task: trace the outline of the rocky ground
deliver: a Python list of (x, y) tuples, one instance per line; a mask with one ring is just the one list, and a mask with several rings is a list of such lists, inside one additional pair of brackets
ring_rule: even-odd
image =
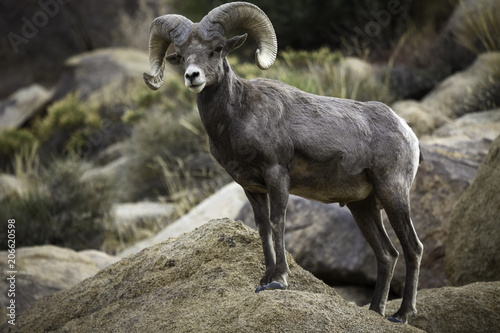
[[(6, 324), (1, 327), (2, 332), (123, 332), (125, 326), (127, 332), (159, 331), (178, 332), (415, 332), (422, 330), (429, 332), (494, 332), (500, 323), (500, 306), (496, 300), (500, 295), (500, 282), (480, 282), (461, 287), (448, 287), (424, 290), (419, 293), (418, 303), (419, 313), (410, 319), (410, 325), (392, 323), (374, 312), (345, 301), (331, 288), (302, 268), (288, 255), (291, 272), (289, 290), (254, 293), (255, 288), (265, 269), (259, 238), (257, 232), (230, 218), (211, 221), (192, 231), (156, 244), (107, 267), (73, 287), (40, 300), (16, 319), (16, 327)], [(388, 315), (398, 307), (400, 300), (394, 300), (388, 304)]]

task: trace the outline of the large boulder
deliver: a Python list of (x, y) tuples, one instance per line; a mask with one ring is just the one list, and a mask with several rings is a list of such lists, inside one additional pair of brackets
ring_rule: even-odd
[[(430, 333), (440, 333), (444, 332), (463, 333), (499, 332), (500, 324), (500, 285), (500, 281), (495, 282), (480, 282), (471, 284), (461, 287), (445, 287), (441, 288), (420, 290), (417, 297), (417, 314), (409, 318), (409, 324)], [(401, 303), (400, 299), (388, 302), (386, 310), (390, 313), (397, 310)]]
[(424, 109), (429, 110), (433, 113), (438, 113), (451, 119), (457, 118), (465, 114), (473, 112), (488, 110), (500, 105), (500, 52), (488, 52), (490, 53), (481, 54), (472, 65), (465, 70), (454, 74), (443, 81), (427, 95), (422, 99), (421, 103)]
[[(445, 243), (449, 225), (448, 218), (450, 213), (460, 196), (471, 184), (481, 160), (488, 148), (490, 142), (464, 142), (451, 140), (441, 142), (421, 142), (421, 147), (424, 159), (420, 166), (415, 180), (410, 192), (411, 208), (411, 216), (420, 239), (424, 245), (424, 252), (421, 265), (419, 288), (434, 288), (447, 285), (444, 269), (445, 261)], [(404, 282), (405, 273), (403, 256), (400, 256), (394, 275), (395, 283), (393, 287), (401, 294)], [(402, 255), (402, 250), (391, 228), (388, 233)]]
[[(296, 261), (305, 269), (309, 270), (317, 277), (330, 284), (347, 284), (374, 285), (376, 273), (376, 262), (372, 251), (356, 224), (348, 208), (341, 207), (337, 204), (324, 204), (291, 195), (288, 202), (285, 241), (287, 250), (291, 253)], [(236, 217), (252, 228), (256, 228), (252, 208), (248, 202)]]
[(3, 101), (0, 102), (0, 133), (5, 130), (10, 129), (16, 129), (20, 127), (25, 123), (40, 113), (51, 100), (54, 94), (54, 90), (47, 90), (42, 86), (37, 84), (33, 84), (14, 93)]
[(462, 285), (477, 281), (500, 281), (500, 244), (499, 240), (500, 230), (500, 197), (499, 193), (500, 185), (500, 136), (498, 136), (491, 146), (487, 156), (482, 163), (472, 184), (459, 199), (450, 215), (449, 232), (446, 244), (446, 274), (450, 285)]
[(131, 203), (121, 203), (113, 205), (110, 214), (113, 228), (118, 235), (121, 242), (128, 244), (147, 238), (152, 237), (159, 231), (163, 229), (173, 221), (177, 215), (175, 205), (170, 203), (165, 203), (146, 201)]
[(265, 269), (259, 237), (256, 232), (238, 222), (226, 219), (212, 221), (191, 232), (155, 245), (122, 260), (72, 288), (41, 300), (16, 319), (16, 326), (3, 325), (4, 332), (36, 332), (53, 331), (76, 332), (208, 332), (336, 332), (341, 331), (364, 332), (418, 332), (419, 330), (408, 325), (394, 324), (375, 313), (344, 301), (329, 287), (301, 268), (288, 256), (291, 271), (293, 275), (290, 279), (289, 290), (254, 293), (255, 287)]
[(236, 183), (232, 182), (221, 189), (216, 193), (204, 200), (185, 215), (181, 217), (153, 236), (136, 243), (122, 251), (119, 256), (124, 257), (132, 254), (152, 245), (160, 242), (172, 237), (177, 237), (184, 233), (189, 232), (201, 226), (209, 220), (218, 218), (227, 217), (233, 218), (237, 215), (247, 201), (245, 194), (240, 185)]
[[(117, 261), (115, 257), (96, 251), (79, 253), (73, 250), (49, 245), (39, 246), (20, 248), (16, 250), (15, 266), (16, 276), (15, 288), (16, 314), (19, 314), (28, 308), (31, 304), (40, 299), (56, 292), (70, 288), (79, 282), (95, 274), (102, 268)], [(10, 300), (6, 292), (0, 293), (1, 317), (1, 321), (4, 322), (8, 319), (5, 314), (6, 308)], [(7, 267), (7, 260), (0, 261), (0, 268), (2, 272), (12, 271), (12, 269)], [(6, 286), (8, 281), (4, 279), (2, 281), (2, 290), (7, 290)], [(1, 256), (7, 259), (7, 251), (2, 251)]]
[(124, 94), (133, 92), (132, 89), (139, 85), (143, 85), (142, 73), (148, 70), (149, 66), (149, 58), (147, 53), (139, 50), (128, 48), (105, 48), (79, 54), (71, 57), (64, 62), (65, 66), (55, 94), (56, 99), (64, 96), (70, 92), (77, 92), (80, 98), (84, 100), (96, 100), (100, 102), (116, 99), (120, 93)]
[(463, 140), (476, 141), (487, 140), (492, 142), (500, 132), (500, 109), (494, 109), (492, 110), (484, 111), (467, 114), (438, 128), (433, 134), (436, 137), (442, 138), (449, 137), (462, 137)]

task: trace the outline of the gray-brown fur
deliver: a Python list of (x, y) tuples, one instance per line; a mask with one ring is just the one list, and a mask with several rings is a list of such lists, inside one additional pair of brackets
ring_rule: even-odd
[[(163, 16), (154, 21), (151, 28), (153, 34), (170, 37), (150, 38), (150, 56), (153, 75), (145, 74), (145, 82), (153, 89), (158, 89), (162, 82), (165, 49), (171, 41), (175, 47), (175, 53), (166, 57), (170, 63), (185, 66), (185, 85), (196, 93), (199, 112), (210, 141), (210, 150), (214, 157), (243, 188), (254, 210), (256, 224), (262, 240), (266, 271), (257, 290), (287, 288), (286, 278), (289, 272), (284, 250), (285, 216), (289, 193), (326, 203), (339, 202), (348, 206), (363, 234), (375, 252), (378, 264), (377, 282), (370, 308), (383, 315), (393, 273), (398, 254), (387, 235), (382, 221), (380, 208), (384, 208), (403, 248), (407, 269), (405, 289), (401, 309), (390, 320), (406, 322), (409, 315), (416, 311), (416, 294), (420, 262), (423, 249), (410, 219), (409, 190), (417, 171), (419, 156), (418, 140), (408, 125), (387, 106), (378, 102), (363, 102), (309, 94), (278, 81), (262, 79), (244, 80), (237, 76), (225, 58), (228, 53), (243, 44), (247, 34), (227, 40), (221, 31), (243, 26), (256, 40), (262, 49), (257, 52), (258, 67), (270, 67), (276, 54), (274, 31), (267, 17), (256, 6), (245, 3), (233, 3), (218, 7), (206, 16), (199, 25), (172, 15)], [(221, 28), (214, 17), (220, 20), (235, 17), (245, 23), (231, 22)], [(168, 25), (170, 30), (156, 33), (157, 29)], [(182, 32), (175, 30), (182, 25)]]

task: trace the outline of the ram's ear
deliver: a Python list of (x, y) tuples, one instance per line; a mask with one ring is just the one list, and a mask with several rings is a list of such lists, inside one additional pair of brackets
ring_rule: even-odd
[(176, 53), (173, 53), (166, 56), (166, 59), (171, 65), (176, 66), (180, 66), (182, 63), (182, 57)]
[(244, 35), (236, 36), (231, 38), (226, 41), (225, 48), (226, 52), (228, 53), (242, 46), (246, 39), (248, 35), (248, 34), (245, 33)]

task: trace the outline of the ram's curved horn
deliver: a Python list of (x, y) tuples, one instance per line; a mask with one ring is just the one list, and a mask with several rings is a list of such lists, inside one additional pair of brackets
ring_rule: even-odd
[(212, 34), (217, 32), (224, 36), (231, 31), (237, 29), (243, 29), (257, 42), (258, 48), (256, 52), (256, 65), (262, 69), (267, 69), (274, 63), (277, 53), (277, 40), (275, 32), (271, 22), (264, 12), (259, 8), (253, 4), (242, 2), (234, 2), (217, 7), (211, 11), (200, 21), (199, 26), (200, 31), (207, 37)]
[(187, 36), (191, 30), (194, 23), (184, 16), (171, 14), (158, 17), (152, 22), (150, 27), (149, 50), (149, 55), (151, 70), (151, 75), (146, 73), (143, 74), (144, 81), (151, 89), (156, 90), (160, 88), (163, 82), (165, 62), (165, 58), (168, 47), (173, 42), (181, 43)]

